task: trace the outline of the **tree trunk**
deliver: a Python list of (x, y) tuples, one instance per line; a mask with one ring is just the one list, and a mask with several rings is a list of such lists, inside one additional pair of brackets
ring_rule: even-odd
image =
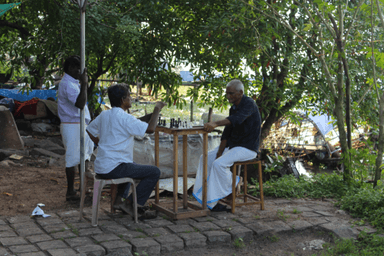
[(381, 174), (382, 170), (381, 165), (382, 165), (382, 161), (384, 146), (384, 94), (382, 94), (380, 98), (380, 102), (379, 109), (380, 107), (379, 114), (379, 133), (378, 146), (378, 150), (376, 159), (375, 174), (374, 182), (373, 186), (376, 187), (378, 182), (381, 178)]

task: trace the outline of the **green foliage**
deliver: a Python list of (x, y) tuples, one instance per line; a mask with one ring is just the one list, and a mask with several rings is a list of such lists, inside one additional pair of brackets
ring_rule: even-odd
[[(336, 173), (330, 174), (317, 174), (311, 179), (306, 176), (301, 176), (297, 179), (292, 175), (286, 175), (280, 178), (268, 181), (263, 185), (264, 194), (268, 196), (282, 197), (285, 198), (301, 198), (305, 197), (318, 198), (340, 198), (345, 195), (348, 191), (355, 192), (359, 186), (354, 181), (351, 186), (347, 186), (344, 182), (342, 176)], [(256, 180), (252, 180), (252, 181), (258, 189), (258, 183)], [(253, 194), (257, 195), (257, 190), (253, 190)]]
[(233, 244), (236, 248), (240, 249), (245, 247), (245, 244), (242, 238), (238, 238), (234, 240)]
[(384, 238), (374, 234), (369, 235), (363, 232), (361, 232), (358, 240), (350, 239), (340, 239), (336, 240), (334, 245), (328, 244), (323, 245), (325, 249), (320, 255), (325, 256), (341, 255), (356, 256), (362, 256), (360, 255), (369, 256), (379, 256), (383, 255), (384, 247)]
[(358, 191), (350, 191), (342, 198), (338, 204), (341, 206), (341, 209), (346, 210), (353, 216), (362, 218), (369, 221), (373, 226), (380, 228), (384, 228), (384, 190), (381, 186), (374, 189), (371, 186), (363, 188)]

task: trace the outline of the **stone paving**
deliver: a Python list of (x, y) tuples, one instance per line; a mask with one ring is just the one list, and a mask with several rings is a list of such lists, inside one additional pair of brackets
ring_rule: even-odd
[(240, 209), (234, 214), (223, 212), (216, 213), (212, 212), (210, 216), (173, 221), (160, 213), (157, 218), (134, 223), (128, 215), (111, 214), (100, 212), (99, 217), (99, 224), (96, 228), (91, 225), (91, 208), (83, 209), (86, 215), (83, 220), (79, 222), (79, 211), (75, 210), (53, 213), (45, 212), (52, 216), (47, 218), (24, 216), (7, 217), (0, 216), (0, 255), (46, 256), (97, 255), (115, 255), (160, 255), (164, 253), (173, 252), (190, 248), (230, 244), (237, 239), (241, 238), (245, 241), (249, 241), (258, 236), (268, 236), (278, 233), (317, 228), (325, 231), (334, 233), (338, 238), (357, 238), (359, 232), (363, 230), (369, 234), (377, 231), (369, 226), (356, 226), (346, 213), (334, 207), (332, 202), (299, 199), (295, 200), (275, 199), (266, 199), (264, 211), (259, 210), (259, 205)]

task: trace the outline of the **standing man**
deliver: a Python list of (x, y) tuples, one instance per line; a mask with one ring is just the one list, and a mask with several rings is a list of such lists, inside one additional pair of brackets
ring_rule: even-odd
[[(74, 188), (75, 167), (80, 164), (80, 110), (84, 109), (86, 125), (91, 120), (88, 108), (86, 104), (87, 98), (88, 80), (86, 68), (81, 75), (80, 61), (80, 57), (75, 55), (67, 58), (64, 63), (64, 71), (65, 73), (59, 85), (58, 94), (58, 114), (61, 121), (60, 129), (63, 141), (66, 151), (65, 159), (66, 165), (67, 188), (66, 201), (77, 201), (81, 199), (77, 194)], [(89, 136), (85, 133), (85, 159), (89, 161), (92, 154), (94, 145)], [(87, 170), (87, 161), (85, 170)]]
[[(209, 122), (204, 125), (204, 130), (210, 132), (218, 126), (225, 126), (221, 139), (220, 145), (208, 153), (208, 157), (207, 170), (208, 174), (207, 183), (207, 204), (208, 208), (214, 211), (225, 210), (226, 206), (217, 204), (219, 200), (226, 197), (232, 193), (232, 174), (229, 168), (237, 161), (245, 161), (255, 158), (259, 149), (259, 140), (261, 129), (261, 117), (257, 105), (253, 99), (244, 95), (244, 86), (240, 80), (235, 79), (229, 82), (226, 87), (226, 96), (228, 100), (232, 105), (230, 109), (229, 116), (225, 119), (213, 122)], [(202, 204), (202, 180), (203, 160), (201, 155), (197, 172), (193, 195)], [(239, 177), (237, 177), (237, 184), (239, 181)]]

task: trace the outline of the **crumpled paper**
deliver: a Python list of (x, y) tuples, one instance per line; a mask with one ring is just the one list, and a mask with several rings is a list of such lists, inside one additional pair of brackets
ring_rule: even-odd
[(33, 216), (40, 215), (45, 218), (48, 217), (52, 216), (51, 215), (45, 214), (43, 210), (39, 207), (39, 205), (42, 206), (44, 206), (44, 204), (38, 204), (38, 206), (33, 210), (32, 215)]

